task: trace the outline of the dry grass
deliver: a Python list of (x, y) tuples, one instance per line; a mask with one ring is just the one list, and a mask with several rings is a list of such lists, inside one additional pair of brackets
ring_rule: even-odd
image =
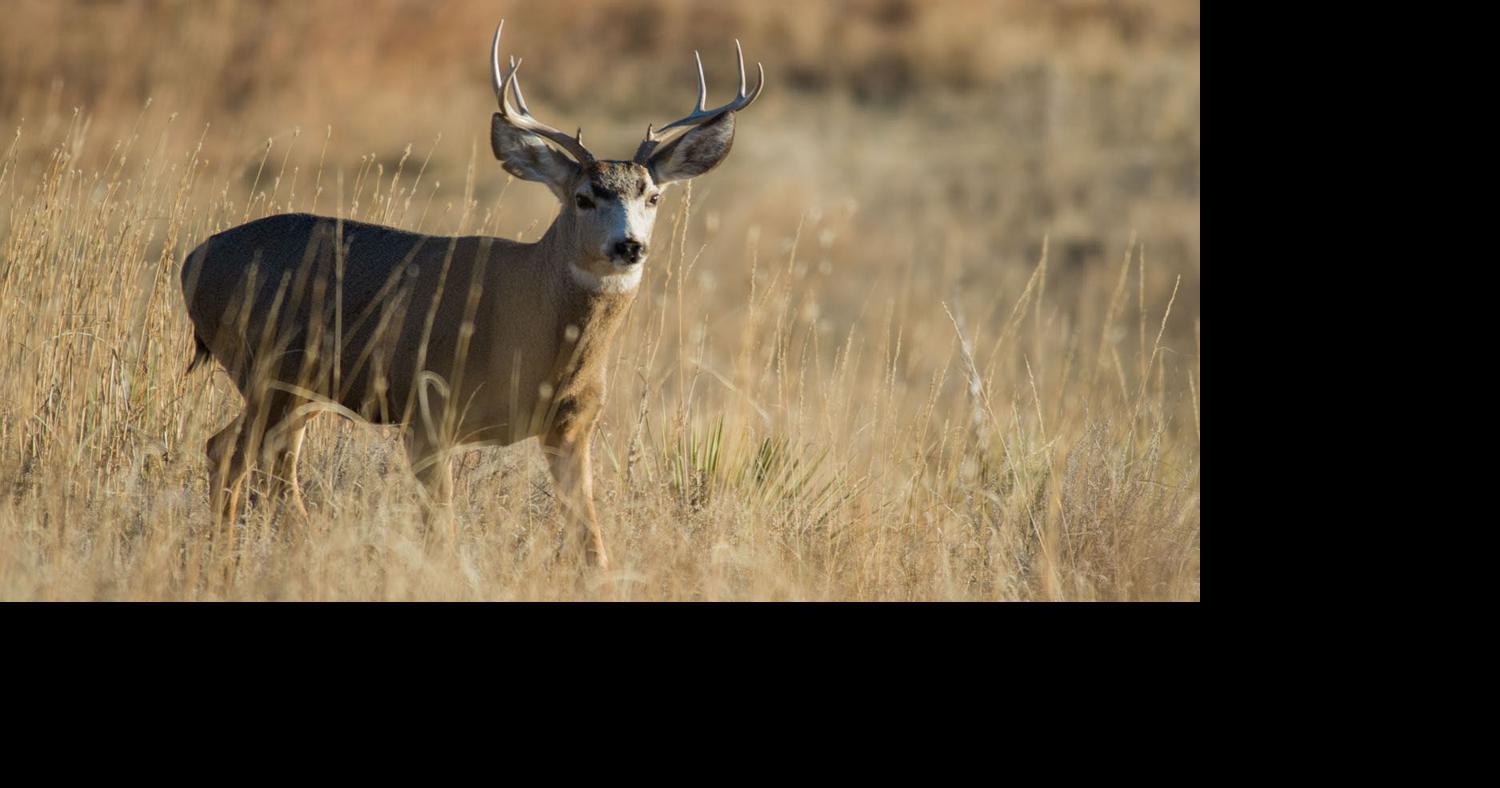
[[(492, 3), (69, 3), (11, 0), (0, 38), (0, 442), (0, 599), (1199, 599), (1199, 59), (1197, 3), (607, 2)], [(203, 441), (238, 411), (238, 398), (222, 372), (183, 374), (192, 346), (176, 273), (186, 251), (213, 232), (261, 215), (306, 209), (438, 232), (469, 231), (535, 239), (554, 210), (545, 188), (507, 181), (484, 141), (492, 101), (482, 63), (495, 16), (532, 68), (526, 95), (542, 118), (584, 127), (595, 150), (624, 157), (643, 129), (691, 103), (690, 50), (703, 48), (713, 100), (726, 94), (734, 35), (767, 67), (771, 88), (744, 119), (729, 162), (665, 204), (646, 278), (610, 364), (610, 401), (595, 443), (596, 500), (616, 570), (598, 577), (554, 556), (562, 525), (535, 445), (470, 451), (457, 461), (457, 549), (429, 534), (394, 432), (324, 416), (312, 424), (300, 474), (314, 517), (305, 532), (272, 500), (251, 505), (230, 549), (211, 550)]]

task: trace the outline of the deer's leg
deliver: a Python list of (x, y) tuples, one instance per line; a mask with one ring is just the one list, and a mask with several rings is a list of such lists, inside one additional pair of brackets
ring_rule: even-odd
[(268, 431), (268, 439), (275, 435), (275, 446), (271, 448), (271, 466), (273, 475), (272, 494), (278, 498), (283, 491), (287, 494), (288, 502), (297, 514), (306, 519), (308, 514), (301, 492), (296, 470), (306, 431), (312, 415), (290, 415), (277, 426)]
[(548, 460), (550, 470), (569, 521), (569, 540), (575, 542), (581, 537), (584, 543), (584, 552), (587, 560), (601, 569), (608, 569), (608, 561), (593, 501), (590, 455), (590, 434), (569, 435), (556, 430), (543, 436), (542, 445)]
[(253, 454), (248, 449), (248, 434), (251, 421), (248, 409), (207, 441), (205, 452), (209, 461), (210, 499), (216, 528), (224, 524), (231, 524), (235, 519), (239, 495), (243, 482), (251, 467)]
[(211, 501), (218, 523), (232, 523), (237, 516), (239, 500), (246, 479), (259, 461), (275, 471), (290, 447), (294, 465), (308, 416), (293, 416), (293, 409), (300, 402), (296, 398), (277, 393), (261, 397), (247, 397), (247, 406), (241, 415), (209, 439), (206, 450), (210, 465)]
[(412, 473), (422, 485), (424, 492), (424, 502), (429, 519), (443, 522), (448, 536), (456, 543), (457, 531), (451, 507), (454, 490), (454, 484), (449, 453), (443, 445), (428, 440), (424, 430), (419, 424), (408, 429), (405, 436), (405, 446)]

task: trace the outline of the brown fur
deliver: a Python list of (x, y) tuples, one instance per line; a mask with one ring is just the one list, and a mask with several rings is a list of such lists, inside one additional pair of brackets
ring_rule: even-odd
[(601, 161), (593, 164), (588, 173), (590, 185), (594, 192), (602, 196), (617, 197), (621, 196), (636, 197), (644, 195), (650, 178), (648, 171), (641, 165), (633, 162), (611, 161)]
[[(569, 272), (568, 222), (561, 217), (537, 244), (521, 244), (494, 238), (421, 236), (384, 227), (303, 215), (284, 215), (249, 223), (212, 237), (190, 254), (183, 271), (184, 292), (197, 339), (228, 370), (246, 400), (246, 411), (209, 442), (217, 508), (232, 518), (240, 485), (253, 464), (272, 468), (296, 510), (304, 511), (294, 474), (302, 432), (314, 412), (331, 402), (372, 422), (403, 424), (409, 460), (436, 505), (446, 505), (453, 491), (447, 456), (456, 446), (508, 444), (539, 436), (570, 513), (588, 535), (588, 551), (599, 564), (606, 561), (592, 506), (587, 467), (589, 438), (604, 401), (604, 366), (608, 349), (635, 294), (585, 291)], [(346, 270), (341, 283), (335, 273), (334, 245), (341, 238)], [(472, 314), (468, 338), (460, 317)], [(333, 309), (335, 290), (342, 292), (341, 309)], [(341, 331), (341, 351), (328, 352)], [(424, 376), (441, 383), (423, 387)]]
[[(724, 159), (734, 138), (734, 113), (724, 111), (638, 161), (597, 161), (579, 144), (561, 140), (577, 161), (552, 148), (519, 116), (492, 116), (491, 148), (508, 173), (547, 185), (563, 204), (559, 215), (539, 242), (522, 244), (495, 238), (424, 236), (381, 226), (303, 215), (273, 216), (217, 234), (191, 252), (181, 274), (199, 357), (206, 351), (228, 370), (246, 400), (245, 411), (208, 442), (216, 513), (233, 521), (240, 484), (257, 462), (272, 467), (297, 510), (304, 511), (294, 472), (306, 423), (318, 409), (332, 409), (378, 423), (401, 423), (411, 467), (438, 507), (447, 507), (453, 491), (449, 454), (455, 447), (539, 438), (569, 517), (578, 525), (569, 534), (587, 537), (587, 552), (600, 567), (608, 565), (592, 501), (589, 440), (604, 402), (606, 355), (633, 298), (650, 237), (655, 205), (644, 198), (650, 187), (703, 174)], [(585, 183), (609, 205), (575, 204), (574, 195)]]

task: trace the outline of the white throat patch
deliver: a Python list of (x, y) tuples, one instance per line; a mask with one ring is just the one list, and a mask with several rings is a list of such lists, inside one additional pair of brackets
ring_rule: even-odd
[(644, 267), (644, 262), (633, 265), (628, 269), (601, 277), (570, 263), (569, 270), (574, 282), (585, 289), (594, 292), (617, 294), (633, 291), (639, 285)]

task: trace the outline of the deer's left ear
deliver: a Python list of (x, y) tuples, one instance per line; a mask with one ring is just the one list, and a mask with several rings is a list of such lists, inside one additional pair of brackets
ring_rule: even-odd
[(654, 182), (664, 185), (671, 182), (693, 178), (714, 168), (726, 158), (732, 146), (735, 128), (734, 112), (725, 112), (717, 118), (690, 130), (657, 151), (650, 157), (650, 169)]

